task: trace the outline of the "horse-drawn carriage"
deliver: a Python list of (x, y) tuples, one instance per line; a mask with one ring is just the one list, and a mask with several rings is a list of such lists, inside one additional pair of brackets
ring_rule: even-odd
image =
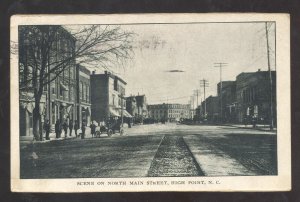
[(106, 134), (110, 137), (117, 132), (120, 133), (121, 137), (124, 133), (124, 129), (122, 125), (122, 122), (118, 120), (113, 120), (115, 121), (108, 121), (103, 125), (101, 125), (97, 130), (96, 128), (95, 137), (100, 137), (101, 134)]

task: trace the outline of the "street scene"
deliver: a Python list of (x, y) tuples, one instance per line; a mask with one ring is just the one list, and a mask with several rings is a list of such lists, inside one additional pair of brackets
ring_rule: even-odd
[(274, 22), (220, 23), (193, 23), (98, 25), (19, 25), (18, 30), (18, 41), (15, 45), (19, 63), (19, 128), (20, 150), (20, 179), (83, 178), (177, 177), (208, 176), (261, 176), (278, 174), (277, 156), (276, 47), (275, 37), (276, 27)]
[(177, 125), (173, 123), (166, 124), (144, 125), (129, 129), (127, 135), (123, 136), (116, 134), (109, 137), (105, 134), (100, 136), (100, 138), (93, 138), (89, 135), (83, 140), (76, 138), (39, 143), (40, 144), (23, 143), (24, 147), (21, 150), (21, 176), (26, 179), (37, 178), (86, 178), (109, 177), (115, 178), (140, 177), (177, 176), (185, 177), (192, 176), (230, 176), (277, 175), (276, 135), (274, 132), (229, 126), (197, 126)]

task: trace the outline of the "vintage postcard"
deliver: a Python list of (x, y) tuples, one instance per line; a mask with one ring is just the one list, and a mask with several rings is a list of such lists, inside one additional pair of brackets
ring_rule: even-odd
[(290, 19), (288, 14), (220, 14), (135, 14), (101, 15), (16, 15), (11, 17), (11, 188), (12, 192), (124, 192), (157, 191), (286, 191), (291, 189), (290, 54)]

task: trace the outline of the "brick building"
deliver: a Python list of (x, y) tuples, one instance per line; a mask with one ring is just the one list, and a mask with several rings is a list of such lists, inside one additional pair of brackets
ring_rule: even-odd
[[(270, 123), (270, 112), (271, 94), (270, 76), (269, 71), (262, 71), (258, 70), (257, 72), (251, 72), (243, 73), (239, 74), (236, 78), (236, 88), (237, 110), (237, 120), (241, 123), (248, 119), (249, 121), (252, 117), (256, 117), (258, 121), (266, 124)], [(273, 115), (273, 119), (276, 125), (276, 122), (276, 105), (276, 72), (271, 70), (272, 84), (272, 93)]]
[(164, 103), (162, 104), (148, 105), (148, 112), (149, 118), (154, 119), (156, 121), (160, 121), (164, 122), (168, 120), (168, 108), (167, 104)]
[[(42, 123), (46, 119), (48, 119), (53, 128), (57, 119), (68, 121), (76, 117), (76, 69), (75, 58), (71, 58), (65, 66), (63, 71), (59, 72), (53, 70), (56, 61), (61, 61), (73, 54), (74, 55), (76, 39), (66, 30), (60, 26), (51, 26), (51, 29), (55, 30), (54, 35), (54, 40), (50, 49), (49, 58), (47, 65), (47, 72), (53, 71), (49, 76), (46, 80), (51, 81), (44, 86), (44, 91), (41, 99), (40, 112), (42, 119)], [(30, 76), (32, 76), (33, 66), (32, 60), (35, 60), (38, 64), (41, 57), (41, 46), (30, 47), (31, 43), (37, 43), (42, 37), (42, 33), (38, 31), (42, 27), (36, 26), (35, 31), (36, 41), (30, 42), (29, 40), (31, 33), (30, 29), (26, 29), (26, 26), (21, 26), (19, 33), (19, 79), (20, 77), (19, 85), (23, 87), (20, 91), (20, 136), (27, 136), (32, 135), (32, 113), (34, 108), (33, 87), (32, 82), (26, 82), (30, 80)], [(39, 39), (39, 32), (41, 37)]]
[(85, 120), (87, 125), (90, 125), (91, 121), (91, 104), (90, 85), (90, 71), (86, 68), (83, 66), (78, 64), (76, 69), (77, 87), (77, 119), (81, 124), (83, 120)]
[[(236, 111), (236, 81), (222, 81), (222, 91), (220, 91), (220, 87), (221, 85), (219, 82), (217, 85), (217, 89), (219, 100), (219, 117), (222, 122), (229, 122), (231, 123), (236, 122), (236, 116), (237, 118)], [(222, 107), (221, 104), (221, 95), (222, 97)], [(222, 109), (222, 114), (221, 112)]]
[[(217, 122), (219, 119), (219, 114), (220, 110), (219, 103), (219, 97), (217, 96), (209, 96), (201, 103), (201, 107), (199, 107), (199, 110), (201, 114), (200, 116), (203, 121), (205, 119), (209, 122)], [(206, 117), (205, 114), (205, 106), (206, 108)]]
[(119, 77), (109, 72), (105, 71), (105, 74), (97, 74), (93, 73), (90, 77), (91, 81), (91, 113), (92, 119), (98, 122), (98, 123), (106, 120), (110, 118), (116, 118), (121, 117), (122, 113), (124, 117), (132, 117), (126, 110), (126, 100), (124, 99), (126, 82)]
[(190, 114), (191, 106), (188, 104), (167, 104), (163, 103), (163, 104), (152, 105), (148, 105), (149, 117), (154, 119), (158, 121), (163, 120), (171, 122), (179, 121), (182, 119), (190, 119)]

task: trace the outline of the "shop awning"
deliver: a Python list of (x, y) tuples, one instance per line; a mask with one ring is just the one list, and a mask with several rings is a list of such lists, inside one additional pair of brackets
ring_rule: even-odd
[(71, 105), (70, 104), (67, 108), (67, 113), (69, 114), (73, 106)]
[(60, 88), (61, 86), (62, 90), (67, 91), (69, 90), (68, 87), (61, 82), (60, 83)]
[(132, 118), (132, 115), (128, 112), (125, 110), (123, 110), (123, 114), (125, 117)]
[(119, 113), (114, 109), (113, 108), (109, 108), (110, 116), (120, 117)]

